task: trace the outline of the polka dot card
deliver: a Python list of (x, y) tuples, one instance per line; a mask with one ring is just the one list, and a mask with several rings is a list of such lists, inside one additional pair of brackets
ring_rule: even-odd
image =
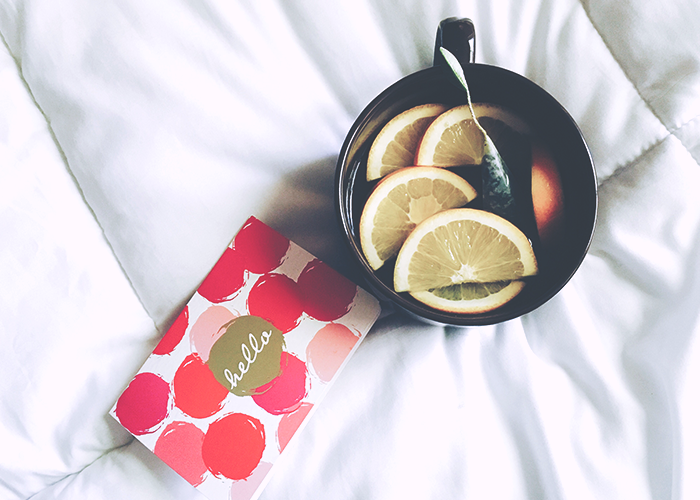
[(253, 216), (243, 226), (204, 281), (110, 411), (112, 416), (179, 474), (212, 500), (247, 500), (257, 498), (275, 462), (295, 434), (300, 430), (339, 372), (378, 317), (381, 307), (374, 297)]

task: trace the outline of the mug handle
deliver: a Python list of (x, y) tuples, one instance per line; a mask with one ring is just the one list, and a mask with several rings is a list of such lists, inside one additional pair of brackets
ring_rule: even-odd
[(434, 53), (433, 66), (442, 65), (447, 64), (439, 49), (443, 47), (451, 52), (463, 65), (475, 62), (475, 30), (473, 22), (467, 18), (450, 17), (441, 21), (437, 30)]

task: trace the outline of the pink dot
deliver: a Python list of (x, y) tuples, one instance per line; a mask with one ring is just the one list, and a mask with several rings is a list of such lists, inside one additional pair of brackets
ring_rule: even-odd
[(223, 306), (211, 306), (204, 311), (196, 320), (190, 331), (190, 340), (193, 350), (198, 353), (201, 359), (206, 362), (208, 360), (211, 349), (214, 344), (225, 332), (225, 326), (238, 316)]
[(159, 355), (163, 355), (170, 354), (180, 342), (183, 337), (188, 326), (189, 318), (189, 311), (187, 305), (182, 312), (178, 316), (154, 350), (153, 353)]
[(273, 270), (281, 264), (288, 250), (290, 243), (288, 239), (275, 231), (271, 228), (252, 216), (244, 225), (234, 239), (234, 248), (244, 261), (247, 269), (255, 274), (264, 274)]
[(263, 480), (272, 468), (272, 463), (261, 461), (249, 477), (245, 479), (236, 481), (232, 483), (230, 493), (230, 500), (238, 500), (251, 499), (261, 484)]
[(307, 386), (308, 376), (306, 366), (304, 362), (287, 352), (283, 352), (280, 362), (281, 375), (257, 389), (258, 394), (251, 396), (256, 403), (270, 414), (277, 415), (293, 411), (299, 407), (308, 390)]
[(325, 382), (330, 381), (347, 357), (359, 339), (349, 328), (341, 324), (329, 323), (318, 331), (308, 345), (306, 352), (307, 360), (310, 364), (318, 377)]
[(169, 385), (160, 377), (152, 373), (145, 372), (136, 375), (119, 399), (116, 406), (116, 415), (122, 425), (130, 432), (135, 435), (143, 435), (154, 431), (167, 416), (169, 411), (170, 393)]
[(218, 303), (229, 300), (237, 294), (245, 283), (245, 275), (246, 271), (243, 262), (232, 248), (228, 247), (206, 277), (197, 290), (201, 296), (214, 303)]
[(309, 403), (302, 403), (298, 409), (293, 412), (284, 415), (280, 420), (277, 432), (277, 439), (280, 452), (283, 451), (293, 436), (299, 428), (313, 407), (313, 405)]
[(251, 315), (260, 317), (268, 321), (285, 334), (298, 325), (303, 313), (304, 303), (297, 285), (291, 278), (283, 274), (271, 273), (260, 277), (250, 291), (248, 298), (248, 309)]
[(301, 296), (304, 297), (305, 311), (310, 316), (321, 321), (333, 321), (348, 313), (357, 292), (357, 286), (338, 272), (319, 260), (315, 259), (308, 264), (300, 275), (297, 282), (301, 292)]
[(197, 486), (202, 483), (207, 469), (202, 457), (202, 447), (204, 439), (204, 433), (193, 424), (184, 422), (173, 422), (166, 427), (156, 443), (154, 453), (192, 485)]

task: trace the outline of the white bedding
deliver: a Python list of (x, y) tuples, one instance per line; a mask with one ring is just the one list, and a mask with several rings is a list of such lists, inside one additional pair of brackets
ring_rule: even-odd
[(244, 221), (253, 214), (345, 274), (352, 271), (336, 222), (332, 190), (336, 158), (347, 130), (367, 103), (397, 78), (431, 65), (436, 28), (446, 16), (470, 17), (477, 27), (476, 61), (503, 66), (533, 79), (556, 97), (576, 119), (591, 149), (599, 180), (599, 218), (591, 249), (575, 277), (557, 296), (531, 314), (498, 326), (460, 329), (423, 325), (387, 308), (298, 439), (289, 445), (261, 499), (700, 499), (700, 197), (700, 4), (695, 0), (434, 0), (170, 1), (0, 0), (0, 483), (1, 499), (122, 499), (201, 498), (200, 494), (123, 430), (106, 413)]

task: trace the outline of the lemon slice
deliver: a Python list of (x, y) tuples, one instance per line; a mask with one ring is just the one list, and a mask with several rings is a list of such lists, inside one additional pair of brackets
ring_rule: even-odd
[(464, 206), (476, 197), (477, 192), (466, 180), (449, 170), (433, 167), (408, 167), (389, 174), (378, 183), (365, 204), (360, 220), (360, 244), (369, 264), (375, 270), (380, 268), (384, 262), (397, 254), (406, 238), (420, 222), (438, 212), (447, 209)]
[(447, 107), (441, 104), (430, 103), (414, 107), (401, 113), (393, 118), (383, 127), (371, 146), (367, 162), (367, 180), (371, 181), (382, 177), (400, 168), (413, 165), (416, 149), (425, 131), (435, 118), (447, 110)]
[(491, 283), (463, 283), (429, 291), (416, 292), (410, 293), (414, 298), (430, 307), (441, 311), (454, 313), (475, 314), (488, 312), (498, 308), (510, 301), (521, 292), (525, 285), (523, 281), (517, 280), (513, 281), (503, 281)]
[(475, 282), (481, 283), (516, 280), (522, 277), (536, 274), (538, 269), (536, 259), (529, 240), (516, 226), (495, 214), (481, 210), (462, 208), (442, 211), (426, 219), (414, 229), (402, 246), (396, 261), (394, 276), (394, 287), (397, 292), (417, 292), (438, 289), (462, 283)]
[[(484, 138), (473, 118), (468, 104), (449, 109), (434, 120), (426, 130), (416, 152), (415, 165), (442, 166), (477, 165), (481, 163), (484, 152)], [(531, 129), (523, 120), (505, 108), (494, 104), (477, 103), (472, 106), (477, 119), (494, 143), (505, 160), (508, 150), (522, 142), (524, 137), (531, 134)]]

